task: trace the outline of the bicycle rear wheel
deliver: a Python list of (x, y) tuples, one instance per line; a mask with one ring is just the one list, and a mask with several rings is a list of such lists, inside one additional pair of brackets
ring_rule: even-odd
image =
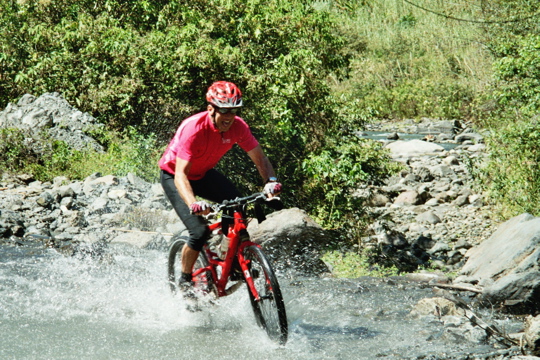
[[(172, 239), (172, 244), (169, 251), (168, 266), (168, 277), (170, 288), (173, 293), (177, 293), (182, 266), (181, 257), (182, 249), (188, 240), (188, 236), (181, 236), (175, 235)], [(214, 284), (211, 272), (209, 271), (204, 271), (193, 277), (194, 288), (204, 293), (209, 293), (214, 291)], [(205, 251), (201, 251), (195, 263), (193, 272), (195, 272), (199, 269), (207, 267), (209, 264)]]
[(252, 306), (258, 325), (265, 329), (270, 338), (282, 345), (286, 343), (288, 335), (288, 326), (284, 302), (277, 278), (268, 260), (262, 250), (256, 246), (248, 246), (244, 251), (245, 258), (250, 261), (249, 267), (255, 286), (260, 298), (258, 301), (248, 287), (248, 290)]

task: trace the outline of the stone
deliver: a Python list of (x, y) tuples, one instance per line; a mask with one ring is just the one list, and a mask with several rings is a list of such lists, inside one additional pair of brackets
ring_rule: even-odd
[(532, 352), (533, 355), (540, 355), (540, 315), (534, 317), (530, 315), (526, 317), (524, 335), (528, 347)]
[(529, 214), (521, 214), (500, 225), (493, 235), (478, 245), (468, 250), (466, 254), (467, 260), (460, 272), (461, 275), (478, 279), (479, 284), (484, 286), (482, 298), (485, 303), (498, 304), (504, 307), (507, 311), (518, 314), (531, 313), (540, 310), (540, 270), (537, 265), (540, 261), (540, 218), (536, 218)]
[(390, 200), (387, 196), (383, 194), (378, 193), (376, 194), (375, 194), (369, 199), (368, 204), (369, 206), (376, 207), (383, 207), (390, 202)]
[(40, 194), (40, 196), (36, 199), (36, 203), (41, 206), (44, 207), (49, 207), (55, 200), (53, 196), (48, 192), (44, 192)]
[(300, 272), (319, 275), (323, 273), (330, 272), (328, 268), (320, 259), (320, 254), (333, 240), (333, 236), (327, 231), (323, 230), (321, 226), (311, 219), (303, 210), (296, 208), (291, 208), (274, 212), (268, 215), (266, 220), (259, 224), (255, 221), (250, 222), (248, 228), (252, 241), (261, 244), (271, 259), (276, 262), (279, 268), (284, 268), (293, 269)]
[(459, 161), (456, 157), (452, 155), (453, 156), (449, 156), (443, 159), (442, 164), (445, 165), (449, 166), (452, 165), (459, 165)]
[(392, 158), (408, 158), (421, 155), (431, 154), (444, 151), (443, 147), (439, 145), (419, 140), (415, 140), (405, 141), (400, 140), (387, 144), (386, 147), (390, 150)]
[(411, 191), (406, 191), (400, 194), (394, 201), (394, 205), (416, 205), (420, 204), (424, 202), (421, 196), (418, 192), (414, 190), (409, 190)]
[(427, 211), (420, 214), (416, 217), (416, 221), (421, 224), (436, 224), (441, 223), (441, 219), (440, 218), (435, 212), (430, 210), (431, 211)]
[(465, 314), (464, 310), (456, 307), (455, 303), (451, 301), (444, 298), (438, 297), (432, 298), (425, 298), (420, 300), (415, 306), (411, 312), (409, 316), (416, 317), (420, 317), (430, 315), (434, 315), (440, 317), (450, 315), (454, 315), (461, 316)]

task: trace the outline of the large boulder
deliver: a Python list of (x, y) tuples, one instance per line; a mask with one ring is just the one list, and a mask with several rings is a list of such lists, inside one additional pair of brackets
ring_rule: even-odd
[(333, 240), (330, 232), (324, 230), (302, 210), (294, 208), (274, 212), (268, 215), (266, 220), (259, 224), (253, 221), (249, 224), (248, 228), (252, 241), (261, 244), (269, 256), (276, 264), (278, 269), (294, 270), (304, 274), (317, 275), (328, 272), (328, 268), (320, 258), (321, 253)]
[(465, 256), (467, 260), (461, 271), (461, 275), (453, 282), (468, 282), (477, 284), (484, 288), (481, 298), (485, 303), (499, 305), (509, 312), (517, 314), (528, 314), (540, 311), (540, 269), (538, 265), (540, 261), (540, 218), (536, 218), (529, 214), (523, 214), (513, 218), (502, 224), (492, 236), (477, 246), (469, 249)]
[(440, 145), (420, 140), (415, 140), (405, 141), (397, 140), (399, 141), (391, 142), (385, 146), (390, 150), (392, 158), (409, 158), (417, 156), (427, 155), (444, 151), (444, 148)]

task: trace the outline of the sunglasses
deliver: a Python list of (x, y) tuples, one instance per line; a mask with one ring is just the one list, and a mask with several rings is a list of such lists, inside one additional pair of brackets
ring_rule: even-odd
[(241, 108), (222, 108), (214, 106), (215, 110), (222, 114), (227, 114), (229, 113), (236, 114), (240, 112)]

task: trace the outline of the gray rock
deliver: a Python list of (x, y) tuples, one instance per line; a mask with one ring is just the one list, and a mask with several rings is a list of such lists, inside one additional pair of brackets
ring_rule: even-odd
[(325, 231), (303, 211), (297, 208), (292, 208), (275, 212), (268, 215), (266, 220), (260, 224), (252, 221), (249, 225), (248, 230), (253, 241), (262, 245), (267, 253), (277, 264), (279, 268), (287, 268), (310, 274), (321, 274), (329, 271), (327, 267), (320, 259), (321, 251), (327, 248), (333, 237), (329, 232)]
[(36, 203), (42, 207), (49, 207), (55, 200), (53, 196), (48, 192), (44, 192), (40, 194), (40, 196), (36, 199)]
[(466, 141), (470, 141), (473, 143), (483, 143), (484, 139), (482, 135), (475, 133), (461, 133), (455, 137), (455, 141), (458, 143), (463, 143)]
[(439, 253), (442, 252), (446, 252), (450, 251), (450, 248), (448, 244), (443, 242), (439, 241), (432, 247), (428, 250), (428, 253), (433, 254)]
[(509, 311), (515, 313), (529, 313), (540, 310), (540, 270), (537, 265), (540, 261), (540, 218), (536, 218), (529, 214), (523, 214), (507, 221), (499, 226), (496, 232), (488, 239), (477, 246), (470, 249), (466, 254), (467, 260), (460, 273), (460, 274), (478, 279), (480, 285), (485, 286), (482, 298), (486, 303), (503, 305)]
[(540, 355), (540, 315), (535, 317), (528, 315), (525, 322), (525, 327), (524, 336), (527, 343), (528, 347), (534, 355)]
[(435, 166), (430, 169), (431, 174), (435, 177), (449, 177), (455, 175), (455, 174), (451, 167), (447, 165), (440, 164)]
[(390, 200), (387, 196), (383, 194), (377, 193), (378, 194), (374, 194), (369, 200), (368, 205), (374, 207), (383, 207), (390, 202)]
[(441, 223), (441, 220), (434, 211), (427, 211), (420, 214), (416, 217), (416, 221), (421, 224), (436, 224)]
[(431, 154), (444, 151), (443, 147), (439, 145), (419, 140), (415, 140), (407, 141), (398, 140), (385, 146), (390, 150), (392, 157), (397, 158), (408, 158), (416, 156)]
[(102, 147), (92, 138), (86, 135), (83, 130), (102, 127), (89, 114), (83, 113), (72, 107), (59, 93), (46, 93), (37, 98), (28, 94), (24, 95), (18, 102), (17, 105), (9, 104), (4, 110), (0, 112), (0, 128), (16, 128), (24, 130), (36, 138), (41, 139), (44, 132), (54, 139), (65, 141), (67, 145), (78, 150), (91, 149), (97, 151), (103, 151)]
[(417, 191), (413, 190), (409, 190), (411, 191), (406, 191), (402, 193), (394, 200), (394, 204), (399, 206), (400, 205), (418, 205), (424, 203), (426, 199), (427, 195), (426, 193), (420, 195)]

